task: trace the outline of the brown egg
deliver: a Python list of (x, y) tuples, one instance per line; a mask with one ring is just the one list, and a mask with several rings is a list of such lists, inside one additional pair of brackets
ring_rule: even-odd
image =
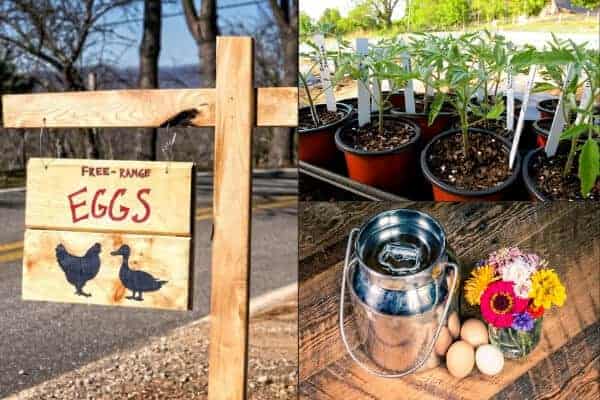
[(453, 340), (448, 328), (444, 326), (441, 328), (440, 333), (436, 342), (435, 347), (435, 351), (438, 356), (445, 356), (447, 351)]
[(453, 311), (448, 318), (448, 323), (447, 325), (451, 335), (455, 339), (459, 337), (460, 333), (460, 320), (456, 311)]
[(467, 342), (473, 346), (473, 347), (477, 347), (484, 344), (488, 344), (488, 330), (485, 324), (479, 319), (471, 318), (464, 322), (461, 328), (460, 335), (461, 339)]
[(457, 378), (463, 378), (469, 375), (475, 364), (475, 352), (473, 347), (465, 341), (459, 340), (451, 345), (446, 354), (446, 365), (448, 370), (451, 375)]

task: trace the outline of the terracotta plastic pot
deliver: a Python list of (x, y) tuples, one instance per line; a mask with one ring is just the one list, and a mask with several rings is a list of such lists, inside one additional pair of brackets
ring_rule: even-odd
[[(392, 107), (396, 108), (405, 109), (405, 101), (404, 92), (405, 91), (402, 90), (394, 92), (390, 95), (389, 96), (388, 101), (391, 103)], [(390, 93), (388, 92), (383, 92), (384, 97), (388, 95)]]
[(544, 118), (534, 122), (533, 127), (536, 137), (536, 148), (542, 148), (546, 145), (553, 119), (554, 118)]
[[(346, 104), (337, 102), (338, 109), (344, 110), (345, 114), (343, 118), (333, 123), (315, 128), (309, 129), (298, 129), (299, 136), (298, 151), (298, 156), (300, 160), (319, 166), (327, 166), (333, 162), (339, 152), (336, 147), (334, 138), (336, 130), (342, 125), (351, 117), (352, 107)], [(305, 112), (310, 112), (308, 107), (300, 108), (300, 113)], [(321, 109), (327, 106), (323, 104), (319, 104), (316, 108)]]
[(553, 98), (549, 99), (543, 100), (538, 103), (536, 107), (540, 114), (540, 119), (549, 118), (553, 118), (558, 104), (559, 99)]
[[(393, 108), (390, 112), (392, 115), (408, 119), (416, 123), (419, 127), (421, 131), (421, 142), (426, 143), (428, 142), (440, 133), (452, 128), (458, 119), (458, 115), (456, 113), (448, 111), (441, 111), (431, 125), (429, 125), (429, 114), (424, 112), (408, 113), (402, 108)], [(423, 110), (422, 95), (415, 96), (417, 110)]]
[[(534, 122), (533, 126), (536, 136), (536, 148), (541, 148), (545, 147), (548, 139), (553, 120), (553, 118), (544, 118)], [(581, 142), (584, 142), (587, 137), (586, 135), (582, 135)]]
[(358, 126), (357, 118), (350, 120), (336, 132), (335, 141), (337, 146), (344, 154), (350, 178), (361, 183), (391, 192), (398, 193), (406, 192), (408, 184), (412, 182), (417, 174), (418, 166), (418, 152), (417, 145), (420, 139), (420, 129), (415, 123), (407, 119), (387, 115), (383, 118), (412, 126), (416, 133), (415, 137), (408, 143), (395, 149), (380, 151), (366, 151), (355, 149), (349, 139), (354, 133)]
[[(404, 92), (402, 91), (393, 93), (388, 100), (391, 104), (391, 106), (385, 107), (385, 112), (389, 111), (392, 107), (396, 107), (404, 109)], [(356, 115), (358, 108), (358, 99), (355, 97), (349, 98), (340, 100), (337, 102), (351, 106), (353, 109), (352, 113)], [(384, 96), (387, 95), (388, 92), (384, 92)]]
[[(508, 192), (519, 176), (521, 160), (519, 155), (517, 155), (512, 173), (508, 179), (501, 184), (489, 189), (477, 191), (470, 191), (465, 189), (461, 189), (451, 186), (434, 176), (427, 163), (428, 154), (431, 147), (434, 143), (447, 136), (453, 135), (461, 132), (459, 128), (444, 132), (439, 135), (427, 144), (421, 154), (420, 162), (423, 173), (425, 177), (432, 185), (433, 196), (435, 201), (461, 202), (480, 201), (495, 201), (502, 200)], [(470, 127), (469, 131), (482, 133), (490, 135), (494, 137), (499, 141), (510, 151), (510, 142), (496, 134), (485, 130)]]

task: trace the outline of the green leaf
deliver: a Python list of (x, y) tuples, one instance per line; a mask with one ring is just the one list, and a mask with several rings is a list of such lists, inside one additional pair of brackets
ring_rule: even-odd
[(575, 137), (579, 137), (582, 133), (588, 130), (589, 126), (586, 124), (578, 124), (580, 125), (575, 125), (570, 127), (564, 131), (561, 135), (560, 139), (562, 140), (571, 139)]
[(567, 64), (575, 61), (575, 57), (570, 51), (562, 49), (549, 51), (534, 51), (528, 50), (513, 56), (512, 63), (517, 66), (539, 64), (547, 66), (551, 66)]
[(441, 92), (438, 92), (435, 97), (433, 102), (431, 105), (429, 114), (428, 119), (428, 125), (431, 126), (437, 117), (441, 109), (445, 99), (445, 94)]
[(561, 89), (560, 88), (553, 84), (549, 82), (536, 82), (533, 89), (533, 92), (537, 93), (539, 92), (543, 92), (557, 89)]
[(495, 120), (493, 119), (498, 119), (500, 116), (504, 111), (504, 102), (500, 101), (498, 101), (491, 109), (487, 114), (485, 118)]
[(591, 138), (588, 138), (581, 151), (579, 158), (579, 169), (578, 174), (581, 184), (581, 192), (583, 196), (587, 198), (595, 184), (600, 172), (600, 150), (597, 141)]

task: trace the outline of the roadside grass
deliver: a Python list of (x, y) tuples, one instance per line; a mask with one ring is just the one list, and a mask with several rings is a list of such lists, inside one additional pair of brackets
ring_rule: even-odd
[[(569, 33), (580, 34), (598, 34), (600, 27), (600, 19), (597, 13), (589, 16), (579, 14), (571, 15), (567, 14), (560, 17), (549, 17), (529, 18), (527, 23), (499, 23), (495, 26), (490, 23), (472, 24), (465, 27), (465, 31), (475, 31), (487, 29), (491, 31), (496, 31), (541, 32)], [(351, 40), (358, 38), (370, 38), (393, 37), (407, 32), (398, 26), (393, 26), (388, 29), (359, 30), (344, 35), (344, 39)], [(441, 31), (462, 31), (462, 27), (449, 27)]]

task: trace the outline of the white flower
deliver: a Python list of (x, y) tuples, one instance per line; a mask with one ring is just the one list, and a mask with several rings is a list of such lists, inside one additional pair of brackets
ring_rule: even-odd
[(528, 263), (526, 261), (519, 257), (504, 266), (501, 272), (503, 281), (512, 282), (515, 284), (515, 288), (520, 285), (531, 285), (530, 280), (530, 276), (536, 269)]
[(529, 297), (529, 293), (532, 285), (530, 280), (525, 280), (527, 281), (516, 283), (514, 284), (513, 288), (516, 295), (517, 296), (521, 298), (525, 298), (525, 299)]

